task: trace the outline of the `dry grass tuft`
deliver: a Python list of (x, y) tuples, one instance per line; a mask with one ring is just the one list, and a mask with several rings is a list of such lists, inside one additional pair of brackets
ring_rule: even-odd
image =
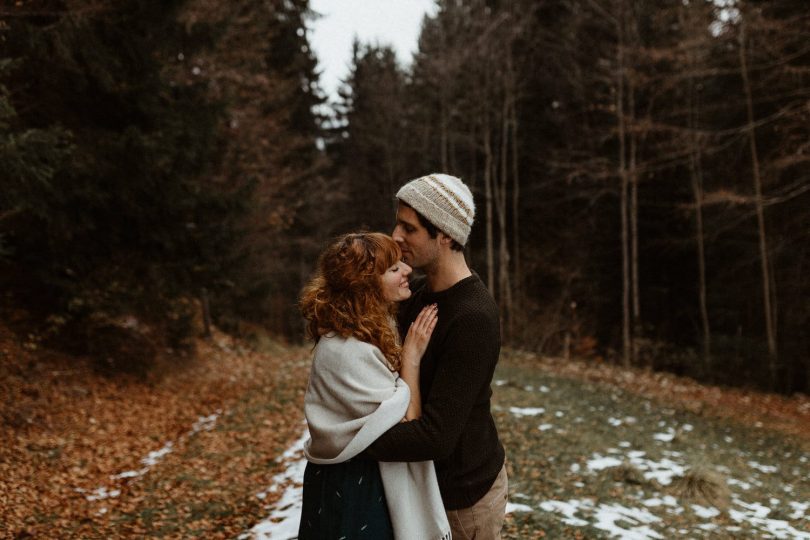
[(634, 485), (648, 485), (650, 482), (646, 480), (641, 470), (628, 462), (625, 462), (620, 465), (608, 469), (610, 475), (613, 481)]
[(721, 474), (705, 467), (696, 467), (686, 472), (684, 476), (673, 481), (672, 489), (678, 498), (691, 502), (708, 506), (712, 506), (726, 513), (730, 505), (730, 492), (725, 477)]

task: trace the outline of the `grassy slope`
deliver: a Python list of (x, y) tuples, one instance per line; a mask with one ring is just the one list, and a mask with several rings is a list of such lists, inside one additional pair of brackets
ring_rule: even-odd
[[(766, 518), (787, 520), (796, 530), (810, 530), (810, 511), (796, 519), (797, 510), (788, 503), (810, 501), (808, 439), (780, 431), (748, 425), (727, 417), (733, 410), (715, 411), (699, 406), (696, 412), (670, 406), (667, 386), (660, 387), (658, 396), (641, 397), (632, 383), (623, 386), (589, 381), (555, 373), (553, 368), (538, 370), (525, 360), (516, 362), (503, 362), (496, 373), (495, 412), (511, 466), (511, 502), (528, 505), (532, 511), (514, 513), (508, 524), (508, 538), (610, 538), (608, 531), (596, 527), (595, 509), (618, 505), (635, 510), (616, 524), (640, 535), (645, 511), (661, 519), (645, 525), (662, 538), (768, 538), (766, 527), (732, 519), (739, 512), (753, 513), (738, 502), (759, 503), (771, 509)], [(692, 494), (677, 477), (698, 469), (698, 483), (715, 490), (706, 497)], [(570, 516), (584, 521), (575, 527), (567, 523), (564, 513), (547, 503), (554, 500), (575, 503), (581, 509)], [(720, 513), (712, 518), (704, 517), (691, 504), (719, 507)], [(741, 415), (746, 406), (745, 399), (740, 404)], [(658, 478), (650, 474), (660, 468)]]

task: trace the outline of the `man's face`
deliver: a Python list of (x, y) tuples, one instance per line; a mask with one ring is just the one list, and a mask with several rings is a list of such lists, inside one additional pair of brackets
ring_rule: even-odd
[(399, 202), (396, 217), (396, 224), (392, 236), (401, 248), (403, 255), (403, 260), (409, 265), (415, 268), (424, 269), (434, 264), (439, 256), (439, 235), (435, 238), (431, 238), (426, 228), (421, 225), (415, 211), (411, 208)]

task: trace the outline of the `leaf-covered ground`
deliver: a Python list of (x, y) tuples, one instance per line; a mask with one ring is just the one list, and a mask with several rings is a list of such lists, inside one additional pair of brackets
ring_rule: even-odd
[[(309, 362), (309, 348), (283, 346), (271, 341), (250, 348), (219, 333), (209, 342), (199, 342), (197, 360), (176, 358), (174, 367), (147, 381), (101, 378), (82, 362), (41, 351), (32, 351), (0, 326), (0, 538), (285, 538), (279, 525), (294, 531), (296, 484), (302, 466), (297, 454), (304, 428), (301, 410)], [(506, 354), (496, 376), (494, 408), (509, 458), (511, 504), (505, 532), (507, 538), (608, 538), (613, 533), (625, 538), (802, 538), (810, 525), (809, 446), (810, 401), (802, 396), (790, 398), (708, 387), (674, 377), (587, 363), (542, 359), (526, 354)]]
[(211, 342), (199, 342), (196, 360), (173, 358), (175, 366), (149, 381), (99, 377), (84, 361), (25, 349), (11, 334), (0, 329), (3, 358), (0, 367), (0, 538), (232, 538), (265, 516), (267, 507), (280, 495), (271, 492), (263, 499), (257, 497), (257, 486), (267, 485), (284, 467), (276, 460), (292, 440), (300, 436), (303, 396), (309, 364), (308, 349), (267, 343), (260, 353), (218, 333)]

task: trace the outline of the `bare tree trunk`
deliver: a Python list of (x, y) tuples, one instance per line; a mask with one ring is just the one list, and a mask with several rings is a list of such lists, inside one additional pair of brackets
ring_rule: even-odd
[[(638, 182), (637, 159), (637, 135), (633, 124), (630, 128), (629, 136), (630, 150), (629, 170), (628, 172), (630, 188), (630, 206), (629, 211), (630, 215), (631, 261), (631, 279), (632, 317), (632, 335), (634, 340), (641, 336), (641, 324), (638, 261)], [(633, 83), (628, 81), (628, 112), (631, 121), (635, 123), (635, 89)]]
[(520, 252), (519, 216), (520, 214), (519, 201), (520, 193), (519, 170), (518, 137), (518, 125), (515, 90), (513, 81), (512, 88), (512, 98), (510, 102), (510, 119), (512, 146), (511, 145), (512, 155), (512, 217), (513, 239), (512, 243), (513, 261), (513, 287), (515, 294), (515, 302), (514, 309), (519, 312), (522, 308), (520, 301), (522, 297), (522, 274)]
[[(697, 247), (699, 282), (699, 300), (703, 342), (703, 363), (707, 374), (711, 374), (712, 367), (711, 350), (711, 331), (708, 310), (706, 274), (706, 263), (703, 215), (703, 175), (700, 145), (697, 135), (697, 128), (700, 105), (696, 98), (695, 85), (693, 74), (697, 66), (693, 49), (687, 55), (689, 72), (687, 97), (688, 123), (690, 142), (690, 170), (691, 186), (695, 203), (695, 235)], [(682, 24), (688, 24), (691, 30), (693, 24), (691, 20), (687, 22), (681, 17)]]
[(629, 232), (628, 207), (628, 186), (629, 182), (626, 161), (626, 132), (624, 108), (625, 77), (624, 38), (624, 1), (620, 0), (619, 4), (620, 8), (617, 27), (618, 40), (617, 47), (617, 59), (618, 63), (617, 76), (616, 111), (618, 124), (620, 193), (622, 260), (622, 272), (623, 280), (622, 285), (623, 333), (623, 365), (627, 367), (631, 366), (633, 355), (633, 344), (631, 331), (630, 278)]
[(440, 109), (440, 132), (441, 160), (442, 172), (449, 173), (448, 150), (448, 121), (446, 91), (443, 84), (440, 92), (441, 96)]
[[(491, 294), (495, 295), (494, 284), (494, 263), (493, 240), (493, 216), (492, 199), (493, 195), (492, 176), (492, 168), (493, 162), (489, 121), (485, 120), (483, 129), (485, 161), (484, 166), (485, 202), (485, 221), (486, 243), (487, 287)], [(483, 114), (488, 115), (487, 110)]]
[(745, 27), (744, 21), (740, 28), (740, 44), (739, 51), (741, 71), (746, 100), (747, 118), (747, 129), (752, 162), (752, 169), (755, 193), (755, 203), (758, 227), (760, 256), (762, 276), (764, 310), (769, 357), (769, 367), (771, 388), (775, 387), (777, 380), (777, 365), (778, 359), (776, 335), (776, 329), (774, 323), (774, 315), (772, 305), (770, 269), (764, 214), (764, 207), (762, 197), (762, 183), (754, 124), (753, 101), (747, 62)]
[[(700, 309), (703, 335), (703, 360), (707, 371), (711, 370), (711, 334), (707, 303), (707, 292), (705, 258), (704, 230), (702, 210), (703, 206), (703, 194), (702, 163), (697, 141), (694, 132), (694, 125), (690, 126), (692, 132), (692, 148), (690, 154), (690, 168), (692, 189), (696, 208), (696, 238), (698, 250), (699, 292)], [(692, 104), (690, 102), (690, 111)]]
[(513, 328), (512, 324), (513, 312), (509, 265), (509, 255), (507, 229), (507, 206), (506, 201), (507, 197), (509, 152), (508, 144), (509, 130), (508, 120), (509, 116), (509, 91), (504, 94), (504, 100), (501, 117), (501, 141), (499, 182), (497, 184), (496, 197), (499, 232), (499, 292), (501, 309), (504, 316), (501, 320), (506, 322), (506, 336), (507, 340), (511, 339)]

